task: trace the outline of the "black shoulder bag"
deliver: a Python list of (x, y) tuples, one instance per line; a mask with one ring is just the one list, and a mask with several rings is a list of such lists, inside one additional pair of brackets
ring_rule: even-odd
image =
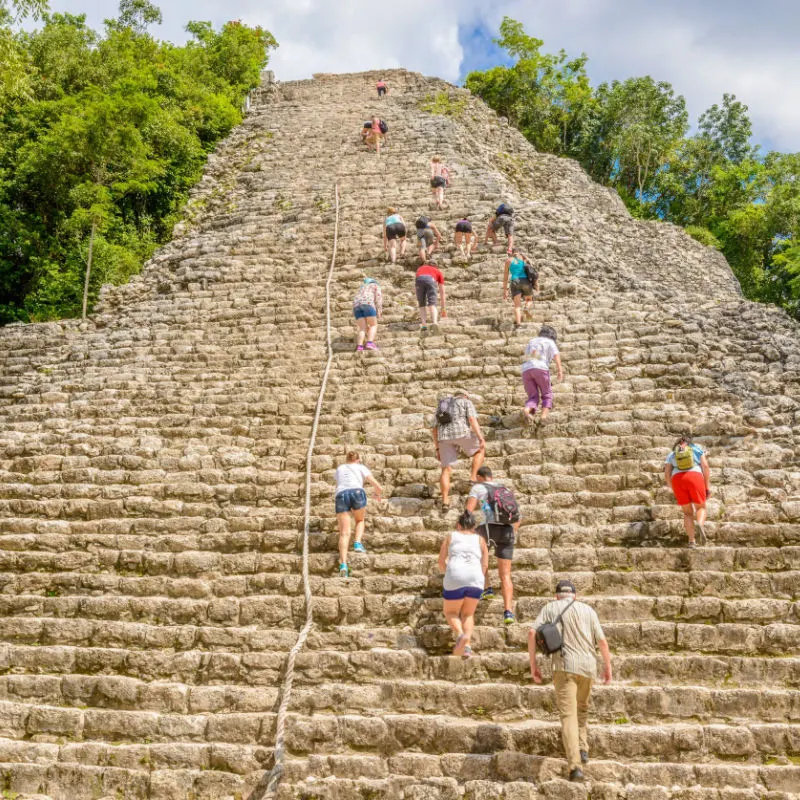
[(575, 597), (567, 605), (553, 622), (546, 622), (536, 629), (536, 641), (537, 649), (549, 656), (561, 650), (563, 646), (563, 641), (562, 634), (558, 627), (565, 613), (575, 601)]

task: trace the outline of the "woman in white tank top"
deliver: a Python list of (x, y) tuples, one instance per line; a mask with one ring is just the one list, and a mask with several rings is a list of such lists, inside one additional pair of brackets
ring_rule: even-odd
[(470, 646), (474, 623), (474, 616), (484, 585), (484, 574), (488, 567), (488, 550), (485, 540), (475, 532), (476, 522), (471, 512), (465, 510), (458, 519), (457, 530), (446, 536), (441, 546), (439, 557), (439, 569), (444, 573), (443, 588), (443, 609), (447, 622), (457, 636), (453, 654), (468, 658), (473, 654)]

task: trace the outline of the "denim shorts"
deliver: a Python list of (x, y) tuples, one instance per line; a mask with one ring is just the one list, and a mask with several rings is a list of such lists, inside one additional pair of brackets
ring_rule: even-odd
[(363, 489), (349, 489), (343, 490), (336, 494), (335, 499), (335, 513), (345, 513), (365, 508), (367, 504), (367, 498), (365, 490)]
[(355, 306), (353, 311), (355, 319), (377, 317), (377, 311), (373, 306), (366, 304), (362, 304)]

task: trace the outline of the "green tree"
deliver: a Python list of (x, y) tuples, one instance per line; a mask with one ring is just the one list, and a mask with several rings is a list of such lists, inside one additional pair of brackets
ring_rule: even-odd
[(81, 313), (86, 268), (91, 242), (92, 264), (89, 301), (93, 302), (102, 283), (128, 281), (158, 244), (168, 239), (191, 186), (199, 179), (208, 153), (240, 120), (243, 95), (257, 84), (271, 48), (277, 44), (269, 32), (231, 22), (217, 32), (209, 23), (193, 24), (203, 35), (182, 47), (155, 40), (145, 28), (155, 20), (157, 9), (147, 2), (122, 0), (119, 18), (108, 22), (102, 37), (86, 27), (84, 16), (46, 13), (41, 30), (11, 36), (24, 64), (28, 88), (0, 106), (0, 321), (44, 319)]
[(619, 188), (624, 199), (636, 199), (641, 203), (647, 203), (658, 173), (666, 164), (688, 129), (688, 115), (683, 97), (675, 94), (671, 85), (664, 82), (656, 82), (649, 76), (599, 85), (596, 95), (600, 103), (604, 120), (604, 137), (601, 146), (607, 150), (609, 163), (613, 165), (609, 182)]

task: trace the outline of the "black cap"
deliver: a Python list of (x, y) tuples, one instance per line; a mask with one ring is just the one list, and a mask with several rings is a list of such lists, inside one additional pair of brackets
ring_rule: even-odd
[(568, 579), (559, 580), (556, 586), (556, 593), (558, 594), (568, 592), (575, 594), (577, 594), (575, 585)]

